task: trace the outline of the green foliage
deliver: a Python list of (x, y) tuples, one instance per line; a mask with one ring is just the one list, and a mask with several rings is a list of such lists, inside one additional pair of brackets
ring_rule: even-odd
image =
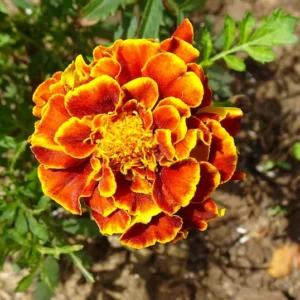
[[(223, 33), (219, 38), (223, 39), (223, 45), (221, 53), (216, 53), (215, 49), (211, 49), (213, 44), (216, 48), (217, 40), (213, 41), (210, 35), (204, 30), (202, 35), (201, 42), (203, 54), (201, 64), (204, 66), (209, 66), (223, 58), (228, 68), (238, 71), (245, 71), (246, 67), (242, 58), (236, 56), (239, 52), (244, 52), (257, 62), (266, 63), (274, 61), (277, 58), (272, 49), (274, 46), (283, 45), (294, 43), (298, 40), (295, 34), (295, 27), (298, 19), (289, 14), (285, 14), (281, 9), (277, 9), (268, 17), (264, 17), (256, 28), (256, 21), (251, 12), (247, 13), (237, 26), (236, 22), (229, 16), (225, 18)], [(239, 34), (236, 33), (238, 28)], [(203, 38), (206, 42), (203, 43)]]
[(300, 142), (295, 142), (293, 145), (293, 155), (296, 160), (300, 161)]

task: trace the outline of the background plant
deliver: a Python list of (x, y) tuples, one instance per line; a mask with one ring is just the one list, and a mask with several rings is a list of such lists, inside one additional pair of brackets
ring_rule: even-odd
[[(203, 8), (205, 1), (150, 0), (146, 1), (128, 0), (93, 0), (88, 2), (81, 0), (41, 0), (39, 4), (26, 0), (16, 0), (9, 4), (0, 3), (0, 109), (1, 115), (0, 148), (1, 175), (0, 182), (0, 270), (6, 258), (11, 258), (19, 268), (28, 268), (29, 274), (20, 281), (16, 291), (24, 291), (34, 282), (36, 291), (36, 299), (50, 299), (59, 281), (59, 259), (64, 256), (71, 260), (81, 271), (87, 280), (93, 281), (93, 277), (86, 268), (89, 261), (82, 250), (83, 245), (76, 241), (80, 235), (95, 237), (100, 234), (88, 215), (79, 219), (66, 214), (52, 201), (42, 194), (36, 172), (36, 163), (27, 145), (27, 138), (33, 131), (33, 125), (36, 120), (32, 115), (32, 94), (39, 83), (56, 71), (64, 69), (77, 54), (82, 54), (88, 62), (93, 47), (99, 44), (109, 44), (119, 38), (150, 38), (165, 39), (185, 17), (189, 17), (194, 12)], [(226, 101), (232, 94), (230, 88), (233, 78), (229, 70), (245, 71), (247, 67), (241, 54), (248, 55), (257, 62), (266, 63), (277, 59), (272, 49), (276, 46), (296, 42), (296, 37), (294, 33), (297, 19), (279, 9), (258, 22), (249, 11), (239, 23), (227, 15), (222, 32), (214, 32), (213, 23), (207, 17), (201, 26), (196, 26), (196, 44), (201, 52), (199, 62), (206, 70), (210, 79), (210, 85), (222, 101)], [(294, 146), (293, 151), (295, 158), (299, 160), (299, 141)], [(272, 162), (267, 168), (284, 167), (281, 162)], [(232, 105), (228, 100), (225, 104)]]

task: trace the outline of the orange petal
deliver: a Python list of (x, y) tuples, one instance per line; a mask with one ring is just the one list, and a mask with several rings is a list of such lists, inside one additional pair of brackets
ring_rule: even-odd
[(220, 174), (217, 169), (216, 167), (215, 167), (211, 164), (207, 162), (200, 162), (201, 176), (199, 183), (198, 183), (196, 192), (194, 197), (191, 201), (191, 202), (196, 203), (200, 203), (209, 198), (220, 183), (220, 178), (221, 180)]
[(114, 206), (114, 202), (112, 198), (110, 196), (109, 198), (103, 197), (100, 195), (99, 190), (97, 187), (94, 191), (93, 195), (90, 197), (85, 199), (85, 204), (94, 211), (95, 211), (103, 216), (103, 217), (107, 217), (109, 215), (117, 209), (118, 208)]
[(122, 89), (125, 93), (126, 96), (128, 100), (133, 99), (139, 100), (138, 101), (138, 102), (143, 104), (146, 108), (153, 108), (156, 103), (158, 99), (159, 94), (158, 93), (158, 87), (156, 83), (153, 79), (146, 77), (141, 77), (143, 78), (138, 78), (131, 81), (124, 85), (123, 85)]
[(136, 193), (151, 194), (152, 190), (152, 186), (148, 180), (139, 176), (135, 176), (135, 177), (130, 187), (131, 191), (132, 191)]
[(171, 53), (159, 53), (149, 59), (142, 70), (143, 77), (149, 77), (155, 80), (158, 85), (160, 92), (164, 91), (170, 84), (181, 76), (185, 73), (187, 69), (186, 65), (183, 60)]
[(80, 119), (73, 117), (68, 120), (68, 121), (61, 125), (55, 135), (55, 140), (58, 144), (62, 146), (65, 152), (73, 157), (78, 158), (85, 158), (89, 156), (94, 150), (96, 146), (88, 141), (89, 137), (91, 133), (91, 126), (87, 122), (85, 118), (80, 120)]
[(153, 114), (151, 110), (152, 109), (147, 109), (147, 111), (143, 105), (138, 105), (137, 109), (138, 111), (138, 113), (143, 122), (143, 128), (146, 129), (150, 129), (152, 127), (153, 123)]
[(177, 243), (179, 241), (183, 239), (186, 239), (188, 236), (188, 231), (179, 231), (176, 236), (171, 242), (173, 243)]
[(103, 75), (82, 86), (75, 88), (74, 91), (70, 91), (66, 96), (66, 107), (70, 114), (75, 117), (82, 118), (87, 115), (107, 114), (114, 111), (120, 100), (120, 88), (118, 82), (106, 75)]
[(194, 159), (191, 158), (180, 161), (174, 163), (168, 167), (162, 167), (161, 171), (157, 176), (154, 183), (153, 193), (153, 197), (155, 202), (163, 211), (167, 213), (172, 214), (176, 213), (181, 207), (187, 206), (190, 202), (194, 195), (196, 190), (196, 186), (200, 179), (200, 168), (199, 163)]
[(104, 235), (110, 235), (123, 233), (129, 226), (130, 225), (131, 217), (125, 211), (121, 210), (117, 210), (113, 212), (109, 215), (110, 216), (105, 217), (95, 211), (92, 211), (92, 216), (93, 218), (96, 222), (99, 228), (101, 233)]
[(185, 117), (182, 117), (180, 121), (180, 123), (177, 128), (173, 131), (171, 137), (172, 135), (172, 144), (174, 145), (183, 139), (186, 135), (188, 128), (187, 130), (186, 119)]
[(74, 79), (74, 83), (73, 84), (72, 89), (76, 87), (89, 81), (90, 76), (89, 76), (91, 71), (90, 68), (85, 62), (82, 56), (83, 55), (78, 55), (75, 60), (75, 69), (73, 75)]
[(123, 245), (133, 248), (139, 249), (151, 246), (157, 242), (162, 243), (167, 243), (173, 240), (176, 236), (182, 225), (182, 219), (176, 216), (169, 216), (164, 214), (160, 214), (160, 215), (153, 217), (150, 223), (147, 224), (137, 223), (132, 226), (121, 236), (120, 240)]
[(176, 155), (177, 158), (180, 159), (188, 158), (190, 156), (190, 152), (196, 147), (198, 141), (199, 131), (198, 129), (189, 129), (186, 134), (184, 138), (175, 145)]
[(119, 39), (120, 40), (116, 40), (113, 45), (109, 47), (105, 47), (101, 45), (98, 46), (94, 48), (93, 53), (94, 60), (98, 60), (104, 57), (112, 57), (113, 55), (116, 51), (120, 45), (121, 43), (122, 45), (123, 40)]
[(95, 78), (100, 76), (103, 75), (107, 75), (113, 78), (117, 77), (119, 74), (121, 70), (121, 66), (119, 64), (115, 59), (104, 57), (97, 61), (95, 65), (92, 67), (90, 76)]
[(177, 98), (173, 97), (169, 97), (163, 99), (158, 102), (157, 107), (163, 106), (165, 105), (169, 105), (173, 106), (177, 109), (180, 114), (180, 116), (189, 117), (191, 116), (190, 107), (181, 100)]
[(42, 165), (39, 166), (38, 171), (38, 175), (41, 182), (42, 188), (44, 194), (50, 197), (65, 208), (67, 210), (75, 214), (81, 214), (81, 206), (79, 200), (85, 188), (90, 182), (92, 179), (92, 175), (91, 177), (92, 170), (91, 166), (89, 162), (85, 162), (81, 164), (67, 169), (61, 170), (47, 169)]
[(171, 161), (174, 157), (175, 153), (175, 149), (173, 145), (172, 144), (171, 131), (167, 129), (157, 129), (155, 132), (155, 134), (156, 140), (159, 146), (159, 149), (161, 153), (166, 159)]
[(193, 72), (198, 76), (201, 81), (203, 85), (204, 93), (202, 101), (200, 107), (204, 107), (209, 106), (212, 104), (212, 91), (209, 86), (208, 83), (208, 78), (209, 77), (205, 76), (203, 68), (199, 65), (194, 63), (187, 64), (188, 70)]
[(233, 138), (229, 134), (217, 121), (211, 120), (205, 125), (212, 131), (212, 140), (209, 157), (209, 162), (213, 164), (217, 168), (221, 175), (221, 183), (227, 182), (233, 175), (236, 168), (237, 162), (237, 150), (235, 146)]
[(190, 63), (196, 60), (199, 56), (199, 51), (195, 48), (189, 43), (185, 41), (175, 37), (173, 37), (163, 41), (161, 44), (161, 49), (165, 51), (173, 53), (179, 57), (186, 63)]
[(101, 170), (101, 178), (99, 182), (99, 191), (101, 196), (106, 197), (110, 197), (114, 195), (117, 187), (115, 178), (114, 174), (109, 165), (109, 159), (105, 156), (104, 155), (102, 159)]
[(167, 88), (162, 91), (164, 97), (172, 96), (180, 99), (184, 102), (191, 107), (196, 107), (200, 105), (202, 100), (204, 91), (203, 90), (203, 86), (199, 78), (192, 72), (188, 72), (170, 84)]
[(180, 115), (178, 111), (174, 106), (170, 105), (165, 105), (157, 107), (156, 107), (153, 112), (153, 117), (155, 125), (159, 128), (164, 129), (168, 129), (172, 131), (174, 131), (178, 126), (180, 122)]
[(151, 195), (140, 193), (133, 192), (131, 189), (131, 182), (127, 181), (123, 177), (119, 177), (117, 181), (117, 188), (116, 192), (114, 196), (115, 204), (119, 208), (128, 211), (130, 215), (139, 215), (143, 218), (148, 218), (158, 214), (161, 210), (156, 206), (153, 200)]
[(235, 171), (233, 175), (230, 180), (237, 180), (242, 181), (246, 180), (246, 175), (247, 177), (246, 173), (242, 172)]
[(187, 119), (187, 125), (188, 129), (199, 129), (199, 138), (204, 144), (209, 145), (210, 145), (211, 139), (211, 133), (207, 126), (200, 120), (196, 117), (192, 116), (191, 117)]
[(191, 23), (188, 19), (184, 19), (183, 21), (176, 30), (173, 35), (173, 36), (185, 41), (189, 43), (192, 43), (194, 38), (194, 32), (193, 27)]
[(159, 49), (159, 44), (150, 41), (145, 39), (136, 40), (132, 39), (129, 39), (124, 41), (119, 47), (116, 53), (116, 58), (120, 64), (122, 68), (119, 78), (120, 83), (124, 84), (129, 81), (136, 78), (141, 77), (142, 74), (141, 71), (145, 64), (149, 59), (149, 58), (158, 53)]
[(193, 204), (191, 204), (187, 207), (183, 208), (178, 211), (178, 215), (182, 218), (183, 222), (182, 230), (186, 230), (190, 228), (195, 228), (201, 231), (206, 230), (207, 228), (207, 222), (221, 215), (217, 208), (216, 204), (210, 199), (208, 199), (201, 203)]
[(197, 114), (200, 118), (204, 116), (218, 121), (221, 122), (222, 127), (232, 136), (234, 136), (239, 130), (241, 121), (243, 114), (243, 113), (239, 108), (231, 107), (216, 107), (208, 106), (210, 107), (205, 107), (198, 110)]

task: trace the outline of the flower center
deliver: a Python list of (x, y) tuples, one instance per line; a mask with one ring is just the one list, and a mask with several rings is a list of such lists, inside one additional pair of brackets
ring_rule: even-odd
[(110, 164), (113, 169), (120, 169), (121, 173), (127, 174), (127, 171), (133, 167), (148, 167), (151, 163), (155, 162), (154, 149), (156, 148), (156, 144), (154, 136), (151, 130), (144, 129), (142, 121), (139, 116), (133, 115), (128, 115), (114, 122), (109, 122), (105, 130), (102, 139), (97, 141), (100, 152), (105, 155), (110, 159)]

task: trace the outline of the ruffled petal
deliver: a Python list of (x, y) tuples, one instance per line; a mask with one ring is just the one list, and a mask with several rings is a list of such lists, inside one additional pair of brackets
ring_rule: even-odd
[(196, 107), (200, 105), (204, 94), (203, 86), (199, 78), (192, 72), (187, 72), (169, 85), (169, 86), (162, 91), (164, 97), (172, 96), (180, 99), (184, 102), (191, 107)]
[(198, 110), (197, 114), (198, 114), (200, 118), (206, 117), (209, 118), (219, 121), (224, 129), (232, 136), (233, 136), (239, 131), (240, 127), (241, 120), (243, 115), (243, 111), (238, 108), (232, 107), (218, 107), (208, 106), (210, 107), (205, 107)]
[(185, 41), (189, 43), (192, 43), (194, 38), (194, 32), (193, 27), (190, 21), (187, 18), (183, 20), (183, 21), (176, 30), (173, 35), (173, 36)]
[(101, 176), (99, 183), (99, 187), (100, 195), (104, 197), (111, 197), (115, 194), (117, 186), (114, 174), (112, 170), (109, 165), (109, 159), (105, 156), (103, 156), (102, 161), (101, 168), (100, 172)]
[(90, 76), (94, 78), (104, 75), (107, 75), (113, 78), (117, 77), (119, 74), (121, 70), (121, 66), (120, 65), (115, 59), (105, 57), (100, 59), (99, 59), (91, 69), (91, 71)]
[(94, 211), (95, 211), (100, 214), (104, 217), (106, 217), (116, 210), (118, 208), (114, 206), (114, 203), (113, 198), (109, 197), (105, 197), (101, 196), (99, 192), (99, 188), (97, 186), (94, 191), (92, 196), (88, 198), (85, 199), (85, 204)]
[(176, 216), (169, 216), (164, 214), (160, 214), (157, 216), (153, 217), (150, 223), (146, 224), (140, 223), (136, 223), (132, 226), (121, 236), (120, 240), (123, 245), (133, 248), (139, 249), (151, 246), (157, 242), (165, 244), (169, 242), (175, 238), (182, 225), (182, 219)]
[(191, 158), (180, 161), (178, 161), (167, 167), (162, 167), (162, 168), (159, 174), (157, 174), (154, 184), (153, 191), (153, 197), (155, 202), (163, 211), (167, 213), (172, 214), (176, 213), (180, 208), (188, 205), (193, 197), (195, 193), (197, 185), (200, 179), (200, 168), (199, 163), (194, 159)]
[(81, 209), (80, 200), (79, 200), (82, 195), (84, 190), (89, 183), (92, 179), (92, 168), (89, 162), (84, 162), (84, 163), (67, 169), (61, 170), (47, 169), (42, 165), (39, 166), (38, 171), (38, 175), (42, 185), (42, 189), (45, 195), (50, 197), (66, 209), (72, 213), (77, 214), (81, 214)]
[(103, 75), (82, 86), (75, 88), (74, 91), (70, 91), (66, 96), (66, 107), (70, 114), (75, 117), (82, 118), (88, 115), (94, 116), (98, 114), (106, 114), (114, 111), (120, 100), (120, 95), (121, 91), (118, 82), (106, 75)]
[[(174, 81), (184, 74), (187, 69), (186, 65), (183, 60), (171, 53), (160, 53), (155, 55), (149, 59), (142, 70), (142, 77), (149, 77), (153, 79), (158, 85), (160, 93), (163, 93), (166, 88)], [(180, 98), (182, 97), (177, 97)]]
[(126, 212), (122, 210), (117, 210), (113, 212), (110, 215), (105, 217), (95, 211), (92, 211), (92, 216), (93, 218), (96, 222), (99, 228), (101, 233), (104, 235), (109, 235), (118, 234), (122, 233), (129, 227), (131, 219), (130, 215)]
[(136, 78), (141, 77), (142, 74), (141, 71), (145, 64), (149, 59), (149, 58), (158, 53), (159, 49), (159, 44), (145, 39), (136, 40), (132, 39), (129, 39), (124, 41), (118, 48), (116, 53), (116, 57), (122, 68), (120, 75), (118, 81), (119, 79), (120, 84), (124, 84), (129, 81)]
[(139, 100), (138, 101), (138, 102), (143, 104), (146, 108), (153, 108), (156, 103), (158, 99), (159, 94), (158, 91), (158, 87), (156, 83), (153, 79), (146, 77), (140, 77), (142, 78), (137, 78), (131, 81), (124, 85), (123, 85), (122, 89), (125, 93), (126, 96), (128, 100), (133, 99)]
[(191, 201), (191, 203), (200, 203), (209, 198), (218, 186), (220, 182), (221, 177), (219, 172), (218, 169), (211, 164), (207, 162), (200, 162), (201, 176), (200, 180), (197, 186), (197, 189), (195, 195)]
[(177, 158), (180, 159), (188, 158), (190, 156), (190, 152), (196, 147), (198, 141), (199, 131), (198, 129), (189, 129), (186, 134), (183, 140), (180, 141), (175, 145), (176, 155)]
[(233, 138), (229, 134), (217, 121), (211, 120), (206, 124), (208, 128), (212, 131), (212, 140), (210, 149), (209, 160), (207, 160), (217, 168), (221, 175), (221, 183), (227, 182), (233, 175), (236, 168), (237, 162), (237, 150), (235, 146)]
[(161, 44), (161, 49), (165, 51), (173, 53), (182, 59), (185, 63), (189, 63), (195, 61), (199, 56), (199, 51), (195, 48), (189, 43), (185, 41), (175, 37), (173, 37), (163, 41)]
[(109, 47), (105, 47), (101, 45), (98, 46), (94, 48), (93, 53), (94, 60), (96, 61), (104, 57), (112, 57), (118, 48), (123, 42), (123, 40), (119, 39), (120, 40), (116, 40), (113, 45)]
[(165, 105), (157, 107), (156, 107), (153, 112), (153, 116), (154, 122), (157, 127), (161, 129), (168, 129), (172, 131), (174, 131), (178, 126), (180, 122), (180, 115), (178, 111), (174, 106), (170, 105)]
[(95, 149), (96, 145), (90, 143), (89, 137), (91, 133), (91, 125), (88, 124), (85, 118), (84, 119), (80, 119), (73, 117), (68, 120), (68, 121), (61, 125), (55, 135), (55, 140), (57, 144), (61, 145), (66, 153), (71, 156), (75, 158), (85, 158), (89, 156)]
[(139, 176), (135, 176), (135, 177), (130, 187), (131, 191), (135, 192), (136, 193), (151, 194), (152, 190), (152, 186), (149, 181), (145, 178)]
[(172, 133), (172, 144), (174, 145), (183, 139), (186, 135), (188, 128), (187, 130), (186, 119), (185, 117), (182, 117), (178, 126)]
[(158, 144), (161, 155), (170, 161), (174, 158), (176, 152), (174, 147), (172, 143), (171, 131), (167, 129), (157, 129), (155, 132), (155, 137)]
[(157, 107), (168, 105), (174, 106), (178, 111), (179, 112), (181, 117), (190, 117), (191, 115), (190, 107), (180, 99), (173, 97), (168, 97), (163, 99), (158, 102)]

